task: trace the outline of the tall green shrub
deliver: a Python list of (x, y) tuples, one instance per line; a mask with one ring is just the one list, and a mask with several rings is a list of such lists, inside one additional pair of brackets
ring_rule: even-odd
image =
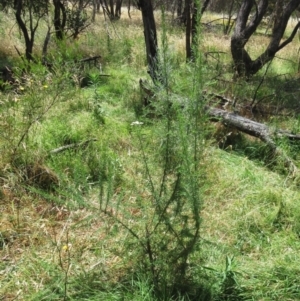
[[(178, 295), (191, 294), (200, 297), (200, 289), (195, 289), (192, 283), (193, 276), (191, 272), (191, 255), (200, 248), (201, 210), (203, 202), (203, 189), (206, 183), (203, 162), (205, 119), (203, 108), (204, 104), (200, 94), (203, 85), (201, 56), (198, 52), (198, 46), (194, 50), (196, 60), (189, 67), (191, 71), (191, 77), (188, 83), (190, 92), (188, 98), (170, 93), (175, 84), (174, 77), (175, 72), (169, 60), (169, 51), (165, 25), (164, 11), (162, 15), (163, 23), (161, 50), (159, 54), (160, 78), (153, 90), (156, 96), (149, 107), (156, 119), (144, 121), (155, 124), (152, 128), (136, 123), (132, 130), (132, 139), (137, 142), (137, 157), (141, 163), (137, 168), (137, 172), (141, 174), (141, 179), (139, 183), (132, 183), (131, 192), (127, 202), (123, 200), (125, 192), (120, 194), (120, 199), (111, 197), (102, 202), (101, 210), (127, 229), (137, 244), (128, 244), (128, 251), (135, 254), (134, 259), (134, 271), (140, 274), (152, 284), (154, 295), (160, 299), (167, 299)], [(111, 185), (107, 189), (112, 190)]]

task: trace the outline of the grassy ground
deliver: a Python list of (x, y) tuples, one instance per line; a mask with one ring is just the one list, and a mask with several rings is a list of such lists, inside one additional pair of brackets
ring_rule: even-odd
[[(142, 233), (151, 212), (144, 210), (152, 198), (145, 179), (143, 156), (136, 133), (140, 130), (144, 141), (144, 151), (149, 158), (150, 168), (154, 175), (158, 167), (157, 158), (152, 156), (163, 143), (157, 137), (164, 121), (158, 116), (145, 118), (142, 113), (139, 79), (147, 77), (141, 17), (139, 11), (133, 11), (131, 20), (125, 15), (113, 24), (98, 16), (95, 24), (75, 42), (69, 42), (58, 49), (53, 41), (49, 50), (56, 60), (70, 61), (68, 66), (61, 68), (59, 63), (54, 77), (39, 66), (21, 85), (18, 91), (2, 92), (0, 98), (1, 129), (0, 140), (1, 157), (0, 168), (0, 300), (154, 300), (151, 283), (141, 272), (135, 274), (131, 272), (141, 258), (135, 238), (114, 219), (99, 209), (109, 199), (117, 205), (109, 209), (120, 219), (124, 219), (137, 234)], [(197, 300), (299, 300), (299, 248), (300, 218), (298, 181), (290, 178), (283, 165), (272, 157), (268, 149), (260, 142), (243, 136), (224, 150), (218, 148), (213, 136), (211, 123), (207, 122), (207, 131), (201, 163), (205, 167), (201, 235), (198, 251), (192, 254), (189, 267), (194, 283), (202, 290)], [(229, 47), (231, 39), (218, 31), (206, 32), (203, 28), (201, 52), (216, 51), (225, 52), (203, 60), (202, 88), (237, 97), (241, 103), (251, 101), (265, 70), (248, 82), (232, 82)], [(267, 99), (272, 105), (292, 107), (296, 113), (298, 89), (283, 88), (298, 82), (297, 74), (298, 40), (281, 51), (273, 62), (259, 92), (258, 100), (270, 95)], [(183, 29), (170, 25), (169, 40), (170, 87), (173, 93), (185, 97), (190, 95), (190, 85), (193, 72), (185, 62)], [(2, 28), (1, 36), (7, 42), (1, 44), (2, 61), (19, 61), (14, 50), (14, 44), (22, 51), (22, 40), (7, 16), (1, 15), (1, 21), (12, 25)], [(91, 68), (82, 73), (71, 62), (75, 56), (85, 57), (101, 53), (101, 66)], [(276, 116), (264, 119), (274, 126), (299, 131), (299, 117), (293, 113), (289, 118)], [(248, 47), (255, 57), (262, 49), (268, 37), (255, 36)], [(298, 166), (298, 144), (291, 145), (286, 141), (277, 141)], [(83, 145), (52, 154), (50, 152), (62, 146), (85, 142)], [(87, 75), (91, 85), (82, 89), (78, 86), (80, 80)], [(36, 53), (40, 53), (43, 30), (38, 33)], [(160, 13), (156, 12), (159, 34), (162, 30)], [(137, 126), (131, 124), (136, 121), (144, 121), (143, 125)], [(213, 19), (214, 15), (207, 15), (202, 22)], [(222, 138), (231, 134), (225, 131)], [(119, 206), (127, 210), (118, 211)]]

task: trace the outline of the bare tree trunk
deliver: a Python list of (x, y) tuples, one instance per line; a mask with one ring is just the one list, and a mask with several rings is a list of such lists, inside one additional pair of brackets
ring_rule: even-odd
[(186, 60), (189, 61), (190, 61), (192, 57), (191, 40), (191, 33), (192, 29), (191, 24), (191, 0), (185, 0), (185, 7), (184, 12), (185, 10), (186, 28)]
[(33, 8), (29, 7), (29, 13), (30, 27), (28, 32), (28, 30), (25, 23), (22, 18), (23, 14), (22, 15), (23, 5), (23, 0), (16, 0), (15, 3), (15, 7), (16, 11), (15, 14), (18, 25), (20, 28), (23, 34), (25, 42), (25, 56), (28, 61), (34, 61), (34, 59), (32, 55), (34, 42), (35, 34), (37, 27), (38, 27), (39, 19), (38, 20), (34, 26), (33, 23), (33, 14), (32, 9)]
[(146, 47), (146, 53), (149, 70), (149, 73), (154, 83), (156, 83), (159, 79), (159, 72), (158, 67), (157, 56), (158, 52), (156, 26), (153, 11), (152, 3), (148, 0), (138, 0), (137, 5), (140, 10), (141, 8), (144, 30), (145, 41)]
[(50, 34), (51, 28), (48, 24), (48, 28), (46, 36), (44, 42), (42, 52), (42, 62), (44, 65), (48, 65), (47, 62), (47, 54), (48, 46), (51, 36), (51, 32)]
[(64, 36), (64, 30), (66, 23), (66, 17), (67, 19), (66, 10), (64, 4), (59, 0), (53, 0), (54, 10), (54, 25), (56, 37), (57, 39), (62, 40)]
[(108, 0), (110, 1), (104, 0), (96, 0), (100, 2), (104, 12), (104, 15), (107, 14), (110, 20), (115, 20), (120, 18), (121, 14), (121, 9), (123, 1), (124, 0), (116, 0), (114, 3), (114, 0)]
[(110, 20), (111, 18), (111, 13), (106, 0), (100, 0), (104, 14), (104, 17), (106, 14), (109, 18)]
[[(186, 55), (187, 61), (194, 61), (195, 59), (195, 55), (193, 49), (195, 50), (198, 45), (198, 32), (200, 17), (204, 12), (210, 0), (206, 0), (204, 4), (206, 6), (202, 6), (200, 11), (200, 0), (186, 0), (185, 4), (186, 24)], [(191, 15), (192, 13), (192, 17), (191, 19)]]
[(130, 8), (131, 10), (131, 0), (128, 0), (128, 15), (131, 20)]
[(114, 5), (113, 0), (110, 0), (110, 14), (113, 19), (115, 15), (114, 10)]
[(182, 0), (177, 0), (177, 6), (176, 10), (177, 14), (177, 17), (181, 17), (182, 13)]
[(198, 13), (199, 6), (197, 2), (199, 1), (195, 0), (193, 2), (192, 12), (192, 16), (191, 33), (192, 42), (191, 49), (191, 60), (194, 61), (195, 59), (195, 50), (197, 46), (198, 48), (198, 36), (199, 18), (199, 11)]
[(94, 21), (95, 23), (95, 19), (97, 10), (97, 0), (92, 0), (93, 9), (92, 12), (92, 19), (91, 17), (93, 23)]
[(234, 13), (234, 8), (235, 0), (231, 0), (231, 1), (228, 11), (228, 19), (225, 24), (225, 21), (223, 21), (223, 31), (224, 35), (228, 35), (230, 32), (233, 26), (231, 20), (232, 22), (232, 18)]
[(100, 13), (101, 0), (95, 0), (96, 2), (96, 12), (99, 13)]
[(116, 3), (115, 14), (115, 18), (119, 19), (121, 16), (121, 9), (123, 0), (117, 0)]
[[(235, 72), (238, 77), (249, 77), (258, 71), (267, 63), (272, 60), (277, 52), (291, 42), (300, 27), (300, 21), (295, 27), (291, 35), (285, 41), (281, 42), (289, 19), (291, 15), (300, 5), (300, 0), (291, 0), (287, 3), (283, 0), (277, 0), (276, 4), (275, 21), (273, 25), (271, 40), (265, 51), (256, 59), (252, 60), (249, 54), (244, 47), (257, 28), (266, 12), (268, 7), (268, 0), (260, 0), (257, 5), (255, 0), (244, 0), (240, 8), (237, 18), (234, 32), (231, 39), (231, 52), (234, 63)], [(256, 9), (256, 12), (252, 18), (248, 21), (253, 5)]]
[(202, 3), (201, 12), (201, 16), (203, 14), (208, 6), (208, 5), (210, 2), (210, 0), (205, 0), (203, 4)]

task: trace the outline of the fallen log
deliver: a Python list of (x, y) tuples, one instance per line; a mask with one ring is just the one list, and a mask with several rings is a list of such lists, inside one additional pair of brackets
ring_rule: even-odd
[(270, 131), (268, 127), (265, 125), (252, 120), (241, 116), (235, 113), (220, 109), (216, 108), (207, 107), (207, 111), (209, 116), (218, 121), (220, 120), (221, 121), (226, 124), (233, 126), (239, 130), (248, 134), (259, 138), (263, 140), (265, 136), (266, 136), (270, 135)]
[(280, 156), (284, 161), (285, 166), (289, 169), (289, 172), (292, 178), (299, 174), (299, 170), (291, 158), (286, 155), (283, 150), (279, 148), (276, 144), (273, 139), (277, 136), (284, 137), (295, 140), (295, 139), (300, 140), (300, 135), (296, 135), (284, 130), (278, 129), (278, 130), (270, 128), (266, 125), (238, 115), (236, 113), (228, 112), (224, 110), (216, 108), (207, 107), (206, 109), (209, 116), (210, 117), (215, 120), (220, 121), (226, 125), (229, 125), (234, 127), (240, 131), (252, 136), (256, 137), (268, 145), (276, 156)]
[(227, 123), (232, 126), (243, 132), (261, 139), (264, 141), (269, 139), (267, 138), (271, 136), (284, 137), (288, 138), (291, 140), (300, 140), (300, 135), (294, 134), (286, 130), (278, 129), (273, 129), (264, 124), (257, 122), (247, 118), (241, 116), (233, 112), (229, 112), (225, 110), (219, 109), (218, 108), (206, 107), (207, 111), (210, 117), (217, 120), (221, 120), (223, 123)]
[[(269, 146), (275, 156), (277, 156), (283, 159), (285, 167), (287, 167), (289, 171), (289, 175), (293, 178), (300, 176), (298, 168), (290, 157), (286, 155), (284, 151), (278, 147), (273, 139), (277, 137), (285, 137), (291, 140), (300, 140), (300, 135), (297, 135), (285, 130), (272, 128), (262, 123), (257, 122), (250, 119), (237, 114), (237, 112), (231, 112), (221, 109), (209, 106), (206, 106), (205, 109), (211, 120), (220, 121), (224, 124), (231, 126), (242, 132), (254, 137), (258, 138)], [(144, 101), (144, 105), (147, 106), (154, 100), (155, 93), (153, 92), (151, 88), (148, 88), (144, 81), (140, 80), (140, 87), (143, 92), (145, 96)], [(226, 108), (228, 103), (232, 104), (235, 108), (235, 101), (218, 94), (210, 93), (209, 96), (212, 96), (222, 102), (221, 103), (222, 107)], [(186, 101), (182, 101), (182, 107), (185, 107), (184, 102)], [(206, 91), (202, 91), (206, 94)]]

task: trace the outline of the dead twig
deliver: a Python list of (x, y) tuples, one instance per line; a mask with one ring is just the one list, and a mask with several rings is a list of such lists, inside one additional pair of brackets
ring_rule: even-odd
[(62, 146), (58, 148), (54, 149), (49, 152), (51, 154), (56, 154), (64, 151), (69, 149), (82, 148), (86, 147), (90, 142), (97, 141), (97, 139), (93, 138), (79, 143), (74, 143)]

